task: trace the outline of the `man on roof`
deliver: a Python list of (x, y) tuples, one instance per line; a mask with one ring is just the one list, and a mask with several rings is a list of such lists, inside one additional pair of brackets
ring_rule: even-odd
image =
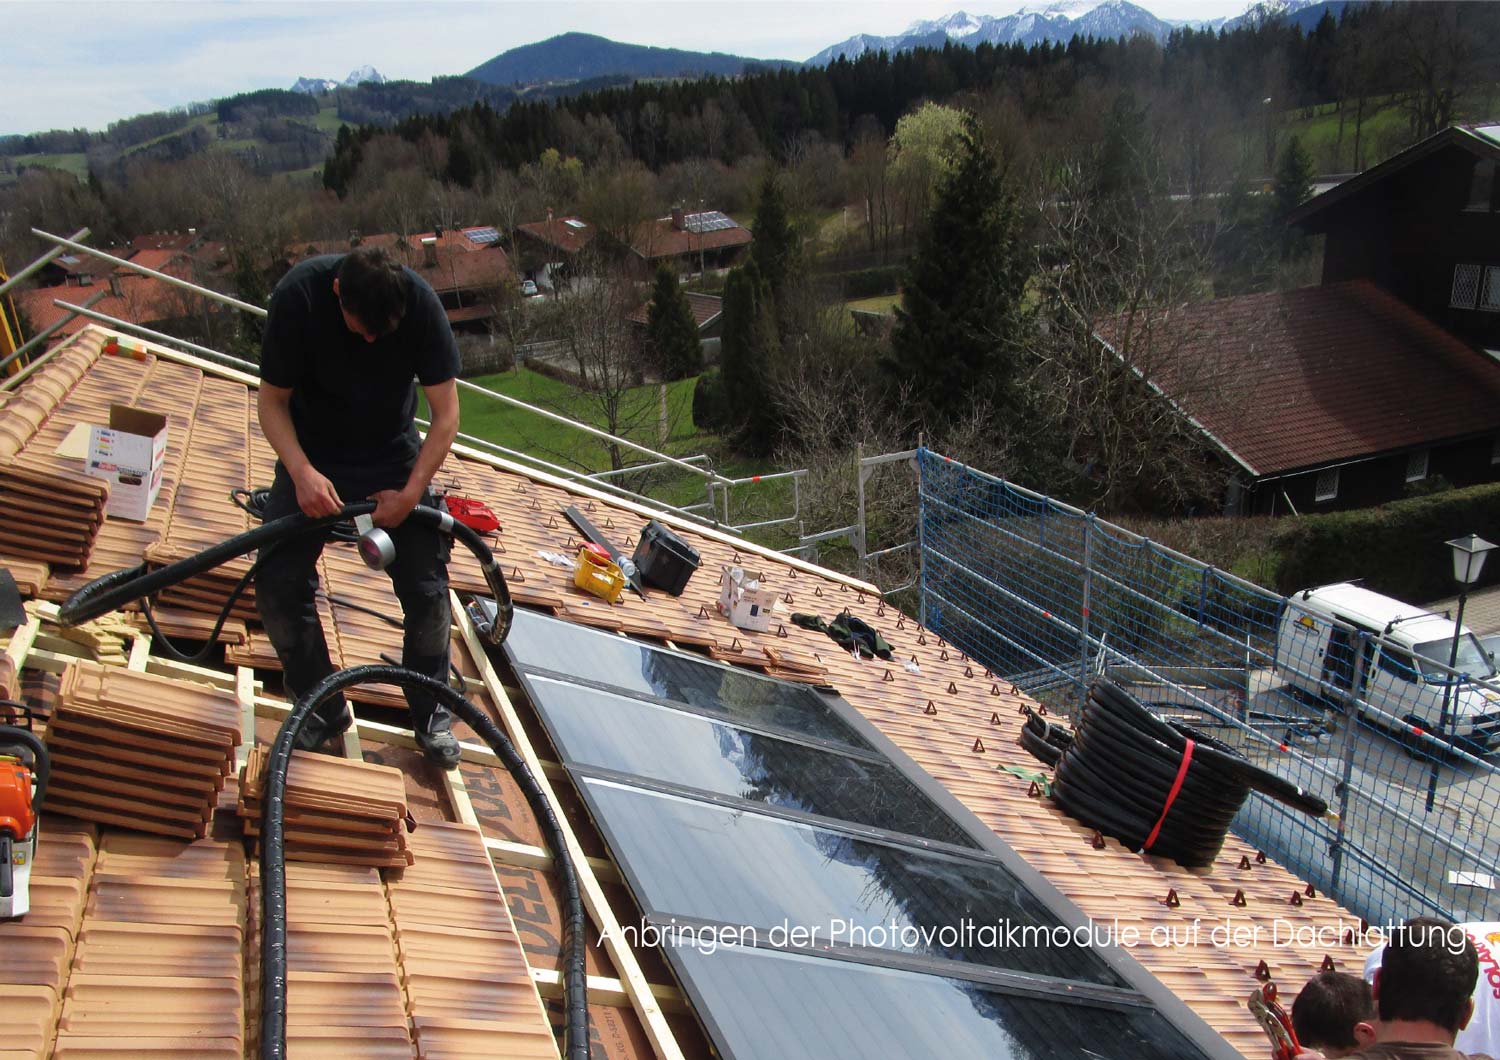
[[(379, 247), (308, 259), (290, 270), (272, 293), (262, 347), (258, 409), (260, 427), (279, 458), (263, 516), (267, 521), (298, 511), (315, 518), (336, 514), (348, 501), (375, 500), (374, 523), (390, 533), (397, 557), (386, 570), (403, 610), (403, 666), (440, 681), (448, 679), (450, 614), (447, 569), (450, 541), (435, 529), (405, 518), (418, 503), (434, 503), (428, 487), (456, 437), (459, 419), (456, 379), (461, 359), (442, 306), (430, 285)], [(261, 620), (282, 664), (288, 695), (297, 698), (333, 671), (318, 612), (316, 564), (331, 531), (299, 536), (267, 553), (257, 577), (256, 598)], [(448, 711), (425, 694), (405, 692), (416, 739), (428, 758), (443, 768), (456, 766), (460, 754)], [(353, 719), (340, 697), (310, 715), (296, 746), (310, 750), (348, 729)], [(425, 441), (415, 429), (416, 381), (422, 387), (431, 415)]]

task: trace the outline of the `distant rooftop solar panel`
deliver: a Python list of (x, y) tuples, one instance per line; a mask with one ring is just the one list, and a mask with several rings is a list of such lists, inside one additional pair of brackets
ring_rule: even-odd
[(702, 233), (729, 229), (738, 227), (737, 223), (720, 211), (708, 211), (700, 213), (689, 214), (684, 217), (683, 224), (686, 230), (696, 233)]
[(580, 220), (571, 218), (564, 221), (564, 223), (570, 227), (581, 230), (586, 228), (587, 224)]
[(464, 230), (464, 234), (473, 242), (483, 244), (493, 243), (499, 240), (499, 233), (495, 227), (483, 227)]

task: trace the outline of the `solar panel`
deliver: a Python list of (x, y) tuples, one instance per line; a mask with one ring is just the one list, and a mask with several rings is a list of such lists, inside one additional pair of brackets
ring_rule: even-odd
[(587, 228), (587, 224), (579, 219), (565, 219), (565, 224), (570, 227), (581, 230)]
[[(816, 932), (808, 944), (854, 947), (954, 963), (946, 974), (968, 975), (980, 970), (1005, 970), (1124, 989), (1124, 980), (1088, 948), (1054, 944), (1048, 932), (1062, 925), (1002, 866), (991, 860), (920, 849), (893, 841), (865, 839), (839, 828), (777, 818), (733, 805), (719, 805), (602, 778), (583, 776), (581, 787), (597, 821), (603, 822), (605, 837), (646, 911), (663, 919), (700, 920), (762, 928), (767, 942), (779, 924)], [(1013, 928), (1012, 942), (998, 944), (991, 932), (998, 924)]]
[(704, 1022), (721, 1056), (731, 1060), (836, 1060), (873, 1057), (940, 1058), (944, 1060), (1049, 1060), (1060, 1057), (1107, 1057), (1111, 1060), (1153, 1060), (1204, 1056), (1161, 1015), (1149, 1009), (1115, 1008), (1013, 995), (992, 986), (911, 971), (873, 967), (825, 957), (729, 945), (677, 944), (664, 947), (699, 1011), (712, 1013)]
[(867, 751), (870, 745), (834, 712), (825, 700), (809, 687), (770, 679), (695, 657), (644, 644), (519, 609), (505, 647), (514, 665), (530, 670), (541, 670), (631, 693), (676, 703), (738, 723), (819, 739)]
[(498, 241), (499, 234), (496, 228), (489, 226), (464, 230), (464, 233), (470, 241), (480, 244), (486, 244)]
[(564, 761), (664, 781), (800, 813), (812, 814), (974, 849), (977, 845), (957, 824), (893, 766), (873, 755), (844, 754), (605, 691), (538, 676), (521, 676)]
[(686, 215), (683, 220), (683, 225), (686, 230), (696, 233), (702, 233), (723, 230), (738, 227), (737, 223), (721, 212), (717, 211), (704, 212)]

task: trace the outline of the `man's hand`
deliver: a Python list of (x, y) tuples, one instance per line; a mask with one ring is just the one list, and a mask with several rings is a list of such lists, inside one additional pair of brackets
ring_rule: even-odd
[(336, 515), (344, 506), (331, 481), (309, 464), (303, 471), (293, 477), (299, 507), (305, 515), (314, 518)]
[(420, 499), (420, 493), (412, 494), (405, 490), (391, 490), (387, 489), (373, 494), (368, 499), (375, 501), (377, 506), (372, 515), (372, 520), (377, 527), (394, 528), (401, 524)]

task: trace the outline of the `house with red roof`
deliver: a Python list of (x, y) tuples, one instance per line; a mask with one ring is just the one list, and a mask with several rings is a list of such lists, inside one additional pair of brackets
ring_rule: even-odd
[(1245, 514), (1301, 513), (1367, 506), (1402, 497), (1438, 476), (1457, 487), (1500, 479), (1500, 200), (1500, 125), (1449, 128), (1303, 203), (1288, 221), (1326, 239), (1321, 286), (1226, 298), (1163, 312), (1115, 318), (1096, 327), (1096, 337), (1198, 428), (1223, 458), (1226, 471), (1225, 510)]
[(632, 232), (628, 245), (627, 268), (639, 279), (649, 279), (660, 265), (667, 264), (679, 273), (693, 273), (730, 268), (739, 263), (753, 241), (752, 233), (720, 210), (686, 213), (676, 206), (669, 215), (637, 225)]

